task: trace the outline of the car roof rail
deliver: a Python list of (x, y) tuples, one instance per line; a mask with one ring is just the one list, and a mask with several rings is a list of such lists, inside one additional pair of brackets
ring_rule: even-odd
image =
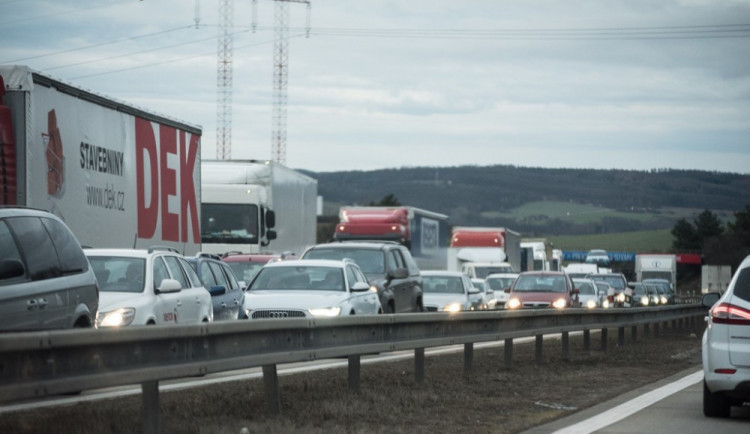
[(234, 255), (238, 255), (245, 254), (241, 251), (228, 251), (219, 256), (221, 256), (223, 258)]
[(172, 247), (166, 246), (161, 246), (157, 245), (155, 246), (150, 246), (148, 249), (148, 253), (152, 253), (158, 251), (166, 251), (176, 253), (180, 253), (177, 249)]
[(217, 254), (213, 253), (203, 252), (199, 252), (195, 255), (197, 259), (198, 258), (208, 258), (210, 259), (221, 260), (221, 256)]

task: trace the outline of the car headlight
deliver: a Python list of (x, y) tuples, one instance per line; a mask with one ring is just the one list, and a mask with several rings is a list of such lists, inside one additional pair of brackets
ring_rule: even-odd
[(452, 303), (448, 304), (443, 307), (443, 311), (447, 312), (452, 313), (458, 312), (462, 310), (462, 306), (458, 303)]
[(556, 299), (552, 304), (553, 307), (559, 309), (565, 308), (567, 305), (567, 303), (565, 299), (561, 298), (560, 299)]
[(586, 303), (586, 307), (590, 309), (592, 308), (596, 308), (597, 306), (597, 305), (596, 301), (592, 300), (588, 300)]
[(328, 307), (326, 308), (317, 308), (308, 310), (312, 316), (320, 316), (329, 317), (338, 316), (341, 311), (341, 307)]
[(98, 312), (96, 321), (98, 327), (117, 327), (126, 326), (132, 323), (135, 317), (135, 308), (121, 308), (107, 312)]
[(663, 304), (667, 304), (668, 302), (667, 298), (665, 296), (661, 296), (661, 303)]
[(625, 300), (625, 296), (624, 292), (623, 292), (616, 294), (616, 301), (620, 302), (624, 302)]
[(506, 308), (511, 309), (516, 309), (520, 307), (521, 307), (521, 301), (517, 298), (510, 298), (506, 303)]
[(648, 306), (649, 302), (649, 298), (646, 296), (642, 296), (641, 299), (641, 304), (645, 306)]
[(602, 304), (602, 307), (605, 308), (610, 308), (611, 306), (611, 305), (608, 299), (605, 299)]

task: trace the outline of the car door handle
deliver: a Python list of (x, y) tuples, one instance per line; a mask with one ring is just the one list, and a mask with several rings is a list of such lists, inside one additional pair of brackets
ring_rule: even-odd
[(27, 308), (28, 310), (32, 310), (43, 309), (48, 303), (46, 299), (42, 298), (38, 299), (32, 299), (27, 302)]
[(176, 305), (179, 307), (182, 305), (181, 300), (177, 300)]
[(224, 302), (222, 302), (221, 305), (222, 308), (227, 308), (227, 304)]

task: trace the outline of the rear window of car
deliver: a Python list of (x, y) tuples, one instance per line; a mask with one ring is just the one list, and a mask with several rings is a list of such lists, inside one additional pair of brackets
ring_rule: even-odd
[(377, 249), (343, 248), (320, 248), (310, 250), (304, 255), (304, 259), (320, 259), (341, 260), (347, 258), (352, 259), (360, 268), (365, 273), (376, 273), (383, 274), (385, 269), (385, 259), (384, 254), (381, 250)]
[(750, 301), (750, 268), (745, 268), (740, 271), (739, 275), (735, 284), (733, 295), (738, 297), (746, 301)]
[(47, 231), (40, 218), (36, 217), (13, 217), (6, 220), (11, 229), (15, 233), (26, 260), (26, 264), (28, 268), (28, 273), (33, 281), (42, 280), (61, 276), (62, 272), (59, 260), (56, 253), (54, 244), (50, 238)]

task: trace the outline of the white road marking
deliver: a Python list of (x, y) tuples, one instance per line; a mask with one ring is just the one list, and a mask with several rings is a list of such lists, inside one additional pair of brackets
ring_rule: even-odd
[(701, 370), (647, 393), (615, 407), (598, 415), (570, 426), (554, 432), (553, 434), (580, 434), (593, 432), (620, 421), (657, 402), (692, 385), (697, 383), (703, 379), (703, 371)]

